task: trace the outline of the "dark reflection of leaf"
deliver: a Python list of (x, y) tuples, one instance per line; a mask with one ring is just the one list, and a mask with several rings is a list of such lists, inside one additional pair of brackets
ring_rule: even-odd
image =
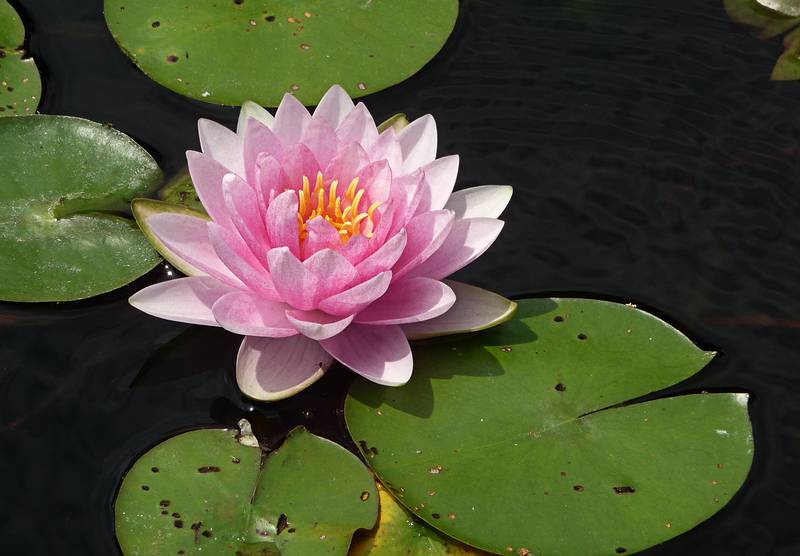
[(158, 349), (145, 363), (131, 384), (131, 388), (160, 384), (211, 371), (223, 372), (234, 364), (241, 337), (226, 332), (220, 328), (210, 327), (192, 326)]
[(800, 79), (800, 20), (800, 3), (795, 0), (724, 0), (725, 9), (733, 20), (757, 29), (761, 37), (767, 39), (775, 37), (792, 29), (784, 38), (784, 52), (778, 60), (771, 74), (771, 80), (795, 80)]

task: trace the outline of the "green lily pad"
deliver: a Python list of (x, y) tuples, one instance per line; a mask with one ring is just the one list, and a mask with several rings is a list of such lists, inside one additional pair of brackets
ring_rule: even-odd
[(187, 276), (193, 276), (206, 275), (203, 271), (198, 269), (169, 249), (153, 232), (147, 220), (151, 215), (163, 213), (177, 213), (211, 220), (205, 212), (200, 212), (186, 206), (167, 202), (144, 198), (132, 200), (131, 206), (133, 214), (140, 229), (152, 246), (173, 266)]
[(356, 534), (348, 556), (485, 556), (489, 553), (462, 544), (446, 537), (417, 518), (407, 510), (379, 484), (378, 489), (380, 500), (379, 522), (372, 531)]
[(277, 106), (284, 93), (292, 92), (305, 104), (316, 104), (331, 85), (340, 83), (353, 98), (378, 91), (407, 79), (421, 69), (442, 47), (453, 30), (458, 11), (458, 0), (407, 0), (403, 2), (360, 0), (269, 2), (265, 0), (204, 0), (189, 2), (174, 0), (105, 0), (105, 18), (114, 38), (130, 58), (153, 80), (180, 94), (211, 103), (238, 105), (249, 99), (266, 106)]
[(159, 199), (168, 203), (185, 207), (192, 210), (205, 214), (206, 212), (195, 189), (189, 173), (188, 168), (184, 168), (167, 183), (158, 193)]
[(383, 388), (362, 380), (355, 382), (346, 401), (345, 414), (349, 431), (378, 475), (405, 506), (434, 527), (463, 542), (496, 553), (533, 554), (569, 556), (634, 553), (689, 530), (721, 509), (744, 483), (754, 455), (746, 394), (696, 394), (636, 403), (630, 401), (678, 382), (701, 370), (715, 355), (698, 349), (689, 339), (662, 321), (631, 306), (586, 299), (529, 299), (520, 301), (516, 319), (471, 337), (443, 338), (414, 350), (415, 368), (411, 382), (400, 388)]
[(86, 298), (113, 290), (130, 282), (154, 268), (160, 260), (132, 219), (125, 216), (132, 198), (154, 192), (162, 179), (161, 170), (146, 151), (127, 136), (109, 127), (75, 117), (33, 115), (0, 119), (0, 266), (5, 270), (0, 284), (0, 299), (8, 301), (62, 301)]
[(241, 432), (222, 429), (207, 429), (192, 431), (168, 439), (139, 458), (124, 478), (115, 505), (117, 539), (125, 556), (140, 556), (156, 554), (214, 554), (278, 556), (317, 554), (345, 555), (355, 529), (372, 527), (377, 517), (378, 504), (374, 481), (368, 471), (354, 455), (339, 446), (312, 434), (300, 427), (292, 431), (279, 449), (265, 456), (243, 420)]
[(5, 0), (0, 0), (0, 117), (35, 113), (39, 103), (42, 87), (40, 75), (33, 59), (28, 57), (22, 49), (25, 37), (25, 31), (22, 21), (14, 9)]

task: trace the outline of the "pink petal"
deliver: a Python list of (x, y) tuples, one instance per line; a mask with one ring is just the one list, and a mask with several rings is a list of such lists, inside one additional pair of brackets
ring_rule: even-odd
[(454, 292), (456, 296), (456, 302), (446, 313), (433, 319), (411, 324), (403, 325), (403, 329), (409, 339), (424, 339), (444, 335), (480, 331), (503, 323), (511, 319), (517, 311), (517, 303), (492, 292), (467, 284), (447, 280), (447, 284)]
[(210, 221), (208, 225), (208, 234), (215, 251), (219, 257), (225, 264), (242, 282), (252, 292), (266, 299), (277, 300), (281, 299), (266, 268), (257, 260), (240, 236)]
[(446, 277), (472, 262), (487, 250), (496, 239), (505, 224), (501, 221), (493, 218), (472, 218), (455, 221), (453, 228), (440, 248), (429, 258), (411, 271), (410, 276), (424, 276), (437, 279)]
[(359, 177), (359, 186), (365, 188), (370, 204), (376, 202), (385, 202), (389, 197), (392, 185), (392, 174), (388, 164), (385, 160), (374, 162), (360, 169), (357, 173)]
[(169, 320), (185, 323), (212, 326), (219, 326), (212, 314), (212, 306), (220, 297), (232, 291), (230, 287), (210, 277), (186, 277), (155, 284), (141, 290), (135, 294), (129, 299), (129, 303), (136, 308), (150, 315)]
[(198, 129), (202, 152), (217, 161), (229, 171), (240, 175), (244, 175), (244, 162), (242, 156), (242, 138), (226, 127), (216, 122), (201, 118), (198, 122)]
[(427, 187), (424, 174), (420, 169), (418, 171), (393, 179), (391, 187), (390, 199), (396, 206), (396, 215), (392, 224), (392, 235), (404, 227), (415, 214), (416, 210), (421, 198), (420, 189)]
[(354, 108), (354, 104), (344, 89), (338, 85), (333, 85), (325, 94), (321, 100), (314, 113), (313, 119), (324, 118), (335, 130), (340, 124)]
[(318, 380), (332, 364), (333, 358), (322, 349), (318, 342), (308, 339), (300, 334), (289, 338), (270, 338), (246, 337), (242, 343), (237, 357), (236, 370), (237, 385), (244, 394), (255, 399), (265, 401), (274, 401), (286, 398), (295, 394), (306, 388)]
[(339, 316), (335, 316), (329, 315), (321, 311), (310, 311), (286, 310), (286, 316), (288, 321), (292, 323), (300, 334), (315, 340), (323, 340), (335, 336), (344, 330), (353, 320), (354, 316), (350, 315), (343, 318)]
[(330, 162), (339, 150), (339, 143), (334, 130), (328, 122), (322, 118), (312, 118), (305, 130), (301, 139), (301, 143), (305, 145), (310, 149), (321, 168), (325, 168)]
[(410, 379), (413, 368), (413, 359), (407, 339), (399, 326), (374, 326), (354, 324), (336, 336), (320, 342), (321, 346), (332, 356), (355, 372), (376, 383), (388, 386), (399, 386), (404, 384)]
[(255, 188), (259, 194), (260, 202), (260, 207), (266, 218), (267, 208), (266, 208), (279, 193), (283, 192), (289, 180), (282, 168), (281, 164), (276, 158), (266, 155), (261, 155), (256, 163), (257, 169), (256, 187)]
[(363, 235), (358, 235), (350, 238), (346, 245), (340, 248), (339, 252), (354, 265), (356, 265), (362, 261), (370, 252), (371, 248), (371, 241)]
[(198, 196), (206, 211), (213, 220), (222, 226), (229, 227), (233, 226), (228, 215), (222, 191), (222, 184), (224, 176), (231, 172), (230, 170), (208, 155), (192, 151), (187, 151), (186, 155), (191, 178)]
[(402, 150), (393, 128), (389, 128), (383, 132), (373, 144), (368, 152), (371, 161), (375, 162), (381, 160), (386, 160), (389, 165), (392, 172), (395, 176), (403, 175), (403, 157)]
[(219, 298), (212, 307), (214, 317), (220, 326), (229, 331), (242, 335), (281, 338), (296, 335), (297, 331), (285, 317), (286, 305), (282, 303), (263, 299), (247, 292), (237, 291), (226, 294)]
[(309, 178), (312, 189), (317, 175), (321, 168), (318, 162), (309, 148), (302, 144), (298, 144), (288, 147), (280, 161), (284, 171), (289, 181), (284, 186), (288, 186), (298, 188), (303, 185), (303, 177)]
[(299, 142), (306, 126), (309, 122), (311, 117), (306, 108), (291, 94), (287, 92), (284, 96), (276, 112), (272, 131), (287, 145)]
[(453, 226), (453, 214), (449, 211), (443, 210), (421, 214), (411, 219), (406, 227), (408, 238), (406, 248), (394, 267), (393, 274), (394, 281), (424, 262), (440, 248), (445, 241)]
[(340, 188), (343, 190), (348, 187), (351, 181), (358, 176), (358, 171), (369, 163), (369, 159), (363, 148), (357, 143), (352, 143), (344, 148), (328, 165), (324, 172), (326, 179), (335, 179), (339, 180)]
[(379, 135), (373, 118), (364, 104), (359, 102), (338, 127), (336, 131), (339, 141), (343, 144), (358, 143), (366, 150), (377, 140)]
[(454, 292), (445, 284), (436, 280), (418, 277), (394, 282), (385, 295), (367, 308), (357, 316), (356, 322), (377, 325), (403, 324), (424, 321), (434, 318), (446, 312), (452, 307), (456, 300)]
[(430, 196), (426, 205), (420, 204), (415, 211), (418, 213), (431, 210), (438, 210), (444, 208), (453, 190), (457, 177), (459, 166), (459, 157), (455, 155), (440, 158), (428, 164), (422, 168), (425, 178), (430, 190)]
[(390, 200), (378, 207), (373, 214), (373, 219), (375, 223), (373, 237), (369, 240), (374, 249), (382, 245), (386, 242), (386, 238), (395, 235), (399, 232), (393, 231), (396, 211), (394, 201)]
[(315, 300), (313, 296), (319, 286), (319, 280), (316, 275), (305, 267), (287, 247), (279, 247), (271, 250), (268, 254), (269, 266), (272, 278), (276, 288), (283, 300), (294, 308), (305, 310), (311, 310), (315, 308)]
[(438, 139), (435, 121), (431, 115), (426, 115), (412, 122), (397, 135), (404, 158), (403, 167), (405, 173), (409, 173), (433, 161), (436, 157)]
[(322, 217), (318, 216), (306, 223), (306, 229), (309, 235), (302, 244), (301, 248), (303, 259), (307, 259), (317, 252), (326, 249), (338, 249), (341, 245), (341, 236), (333, 225)]
[(275, 247), (287, 247), (295, 257), (300, 257), (298, 210), (298, 196), (296, 190), (287, 190), (275, 197), (267, 208), (267, 226), (270, 244)]
[(356, 265), (356, 269), (360, 280), (365, 280), (387, 270), (392, 269), (405, 250), (407, 242), (407, 232), (402, 230), (386, 242), (366, 258)]
[(236, 229), (258, 261), (266, 268), (267, 264), (266, 254), (270, 247), (267, 232), (259, 206), (258, 194), (245, 181), (233, 174), (227, 174), (223, 181), (223, 195), (231, 219)]
[(385, 271), (349, 289), (328, 298), (319, 303), (319, 308), (329, 314), (342, 316), (355, 314), (363, 310), (386, 292), (391, 282), (391, 271)]
[(325, 298), (343, 291), (349, 287), (358, 276), (356, 269), (343, 255), (331, 249), (323, 249), (302, 262), (302, 266), (317, 277), (317, 287), (309, 292), (314, 297), (314, 304)]
[(275, 157), (279, 157), (282, 153), (284, 149), (284, 145), (280, 139), (275, 135), (271, 129), (259, 121), (250, 120), (246, 128), (243, 143), (243, 155), (245, 174), (248, 183), (255, 184), (257, 179), (256, 172), (257, 164), (260, 155), (265, 154)]
[(248, 100), (243, 103), (240, 112), (237, 124), (237, 134), (241, 136), (245, 136), (247, 129), (249, 120), (252, 118), (269, 128), (273, 125), (274, 121), (273, 115), (256, 103)]
[(484, 185), (460, 190), (453, 193), (447, 202), (446, 208), (454, 211), (456, 219), (468, 219), (478, 217), (498, 218), (510, 201), (513, 191), (511, 186)]
[(147, 223), (152, 231), (165, 246), (179, 257), (203, 272), (235, 288), (243, 287), (241, 281), (232, 273), (218, 256), (209, 239), (207, 228), (209, 221), (201, 218), (175, 213), (160, 213), (147, 217)]

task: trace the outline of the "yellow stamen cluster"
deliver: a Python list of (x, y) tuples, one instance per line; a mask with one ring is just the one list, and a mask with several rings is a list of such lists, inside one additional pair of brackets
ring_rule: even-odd
[(318, 171), (313, 191), (309, 178), (304, 175), (302, 188), (298, 190), (299, 204), (298, 210), (299, 230), (301, 241), (306, 239), (308, 235), (306, 223), (320, 215), (333, 225), (339, 233), (342, 244), (346, 244), (353, 236), (363, 233), (368, 238), (372, 237), (375, 223), (373, 219), (374, 212), (382, 203), (374, 202), (363, 212), (358, 212), (366, 191), (362, 188), (358, 189), (359, 177), (354, 178), (346, 189), (343, 195), (337, 195), (339, 184), (338, 180), (332, 180), (326, 189), (323, 174)]

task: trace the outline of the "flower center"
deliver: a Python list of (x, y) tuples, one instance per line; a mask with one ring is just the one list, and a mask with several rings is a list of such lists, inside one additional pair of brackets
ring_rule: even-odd
[(318, 171), (312, 192), (309, 178), (304, 175), (302, 188), (298, 189), (299, 205), (298, 214), (300, 241), (304, 240), (308, 237), (307, 222), (319, 216), (328, 221), (339, 233), (342, 245), (346, 244), (354, 236), (362, 234), (368, 238), (372, 237), (375, 225), (373, 218), (374, 212), (383, 203), (374, 201), (365, 211), (359, 212), (366, 190), (358, 187), (360, 178), (356, 177), (352, 180), (341, 195), (337, 194), (339, 189), (339, 180), (332, 180), (327, 187), (322, 173)]

